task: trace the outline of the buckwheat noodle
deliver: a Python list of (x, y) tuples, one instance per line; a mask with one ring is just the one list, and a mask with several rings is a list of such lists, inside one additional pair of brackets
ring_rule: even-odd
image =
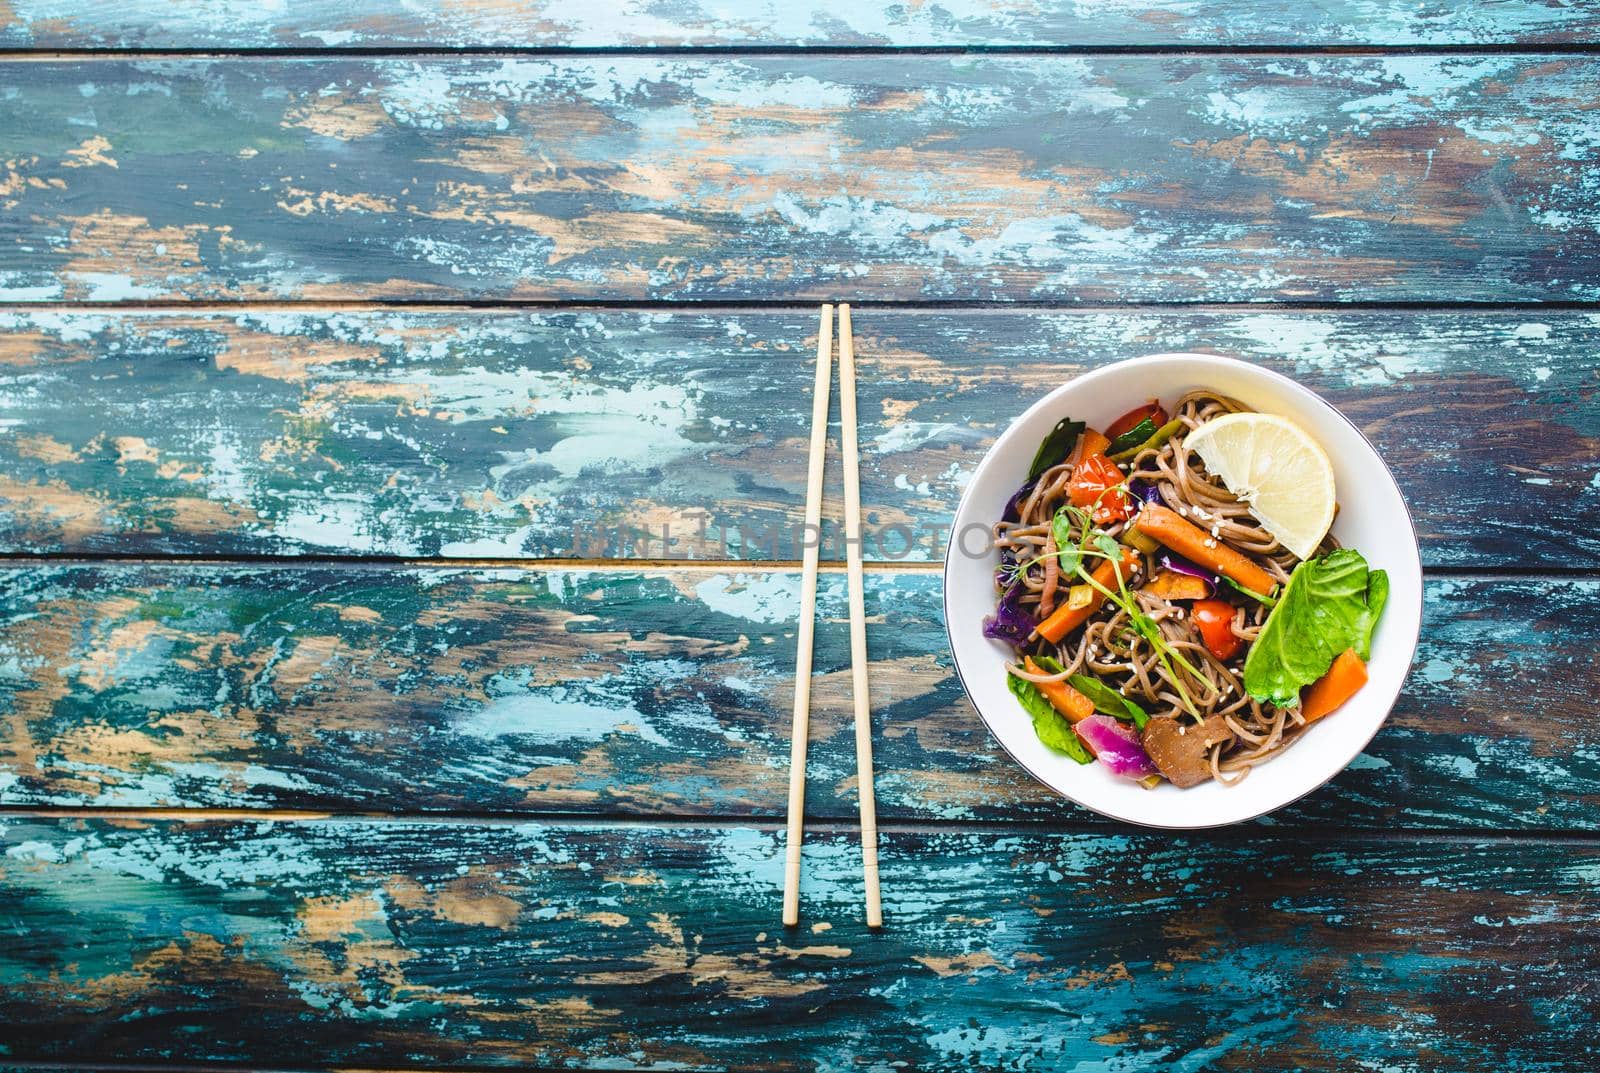
[[(1140, 608), (1157, 623), (1165, 641), (1201, 672), (1198, 679), (1174, 663), (1169, 673), (1148, 641), (1133, 630), (1126, 613), (1108, 602), (1085, 626), (1046, 651), (1062, 663), (1063, 673), (1038, 675), (1014, 667), (1010, 673), (1031, 681), (1059, 681), (1072, 674), (1089, 673), (1143, 705), (1154, 716), (1189, 717), (1172, 676), (1178, 676), (1201, 718), (1221, 713), (1237, 738), (1210, 748), (1212, 776), (1225, 783), (1233, 783), (1293, 742), (1305, 724), (1298, 711), (1256, 702), (1244, 690), (1241, 673), (1213, 657), (1181, 604), (1129, 586)], [(1222, 541), (1251, 557), (1282, 584), (1300, 560), (1257, 523), (1252, 514), (1183, 446), (1187, 432), (1216, 416), (1250, 409), (1238, 401), (1205, 389), (1186, 393), (1176, 404), (1174, 415), (1185, 427), (1159, 448), (1145, 448), (1129, 462), (1130, 479), (1156, 485), (1164, 503)], [(1029, 496), (1020, 505), (1018, 520), (997, 522), (993, 531), (1004, 562), (1034, 562), (1020, 576), (1022, 606), (1035, 615), (1047, 615), (1073, 581), (1057, 570), (1051, 523), (1058, 509), (1068, 502), (1068, 485), (1073, 467), (1070, 459), (1044, 472)], [(1235, 611), (1233, 633), (1248, 642), (1256, 639), (1269, 608), (1253, 601)], [(1139, 568), (1145, 578), (1155, 575), (1155, 555), (1141, 554)], [(1339, 547), (1331, 533), (1318, 549), (1319, 556)], [(1115, 537), (1130, 523), (1120, 522), (1102, 528)]]

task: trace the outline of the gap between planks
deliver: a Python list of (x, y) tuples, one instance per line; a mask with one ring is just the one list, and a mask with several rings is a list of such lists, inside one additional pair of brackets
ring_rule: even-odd
[[(48, 567), (84, 567), (145, 566), (177, 569), (198, 566), (296, 570), (339, 568), (385, 570), (499, 570), (634, 573), (644, 572), (771, 573), (800, 572), (804, 566), (801, 560), (626, 558), (440, 558), (350, 554), (308, 554), (298, 555), (101, 553), (0, 551), (0, 572)], [(1424, 577), (1493, 580), (1544, 578), (1560, 581), (1600, 581), (1600, 567), (1522, 566), (1460, 566), (1444, 564), (1424, 567)], [(868, 574), (943, 574), (943, 560), (868, 560), (863, 565)], [(823, 559), (818, 570), (830, 574), (844, 574), (848, 566), (844, 560)]]
[[(394, 569), (488, 570), (493, 569), (633, 572), (682, 571), (722, 572), (737, 571), (799, 572), (803, 566), (801, 560), (516, 558), (414, 558), (391, 556), (334, 555), (286, 555), (282, 556), (214, 555), (86, 554), (70, 553), (0, 552), (0, 570), (36, 568), (40, 566), (230, 566), (244, 568), (270, 567), (275, 568), (372, 567)], [(870, 573), (938, 573), (943, 571), (943, 561), (890, 560), (864, 563)], [(843, 574), (848, 566), (844, 560), (820, 560), (819, 571)]]
[[(350, 313), (598, 312), (701, 315), (763, 313), (813, 316), (817, 302), (793, 297), (771, 299), (654, 299), (478, 298), (369, 300), (365, 299), (256, 299), (222, 300), (156, 299), (127, 301), (44, 300), (31, 302), (0, 302), (0, 314), (23, 316), (40, 312), (100, 314), (157, 313), (193, 315), (246, 315), (254, 311), (293, 311), (307, 314)], [(925, 299), (909, 298), (853, 301), (853, 310), (892, 314), (945, 313), (964, 316), (981, 314), (1004, 315), (1030, 312), (1095, 315), (1116, 314), (1158, 314), (1237, 315), (1291, 312), (1323, 315), (1401, 312), (1452, 314), (1519, 315), (1554, 313), (1600, 313), (1600, 299), (1481, 302), (1465, 300), (1353, 300), (1349, 301), (1275, 300), (1266, 302), (1168, 301), (1089, 302), (1083, 303), (1033, 299), (999, 300)]]
[[(44, 1073), (615, 1073), (618, 1068), (642, 1070), (684, 1068), (699, 1070), (701, 1066), (677, 1067), (669, 1065), (645, 1066), (532, 1065), (520, 1063), (503, 1064), (498, 1057), (489, 1065), (470, 1064), (456, 1066), (366, 1067), (341, 1064), (332, 1066), (302, 1065), (291, 1067), (270, 1067), (240, 1062), (222, 1061), (211, 1063), (160, 1063), (99, 1059), (62, 1061), (15, 1059), (0, 1056), (0, 1071), (7, 1073), (26, 1071)], [(768, 1066), (748, 1067), (741, 1066), (735, 1068), (790, 1068)]]
[(124, 1061), (103, 1059), (62, 1061), (18, 1059), (0, 1056), (0, 1071), (7, 1073), (30, 1071), (41, 1073), (314, 1073), (325, 1070), (329, 1073), (476, 1073), (481, 1070), (497, 1073), (615, 1073), (616, 1067), (566, 1066), (538, 1066), (519, 1064), (480, 1066), (361, 1067), (344, 1064), (326, 1067), (303, 1065), (291, 1067), (271, 1067), (226, 1061), (211, 1063), (155, 1063), (147, 1061)]
[[(785, 827), (782, 815), (723, 816), (668, 813), (657, 815), (625, 815), (555, 811), (453, 811), (403, 812), (222, 808), (28, 807), (0, 805), (0, 824), (32, 821), (89, 820), (129, 823), (181, 823), (368, 824), (376, 826), (432, 826), (513, 827), (533, 825), (562, 829), (671, 830), (675, 831), (753, 829), (776, 835)], [(1167, 830), (1099, 820), (1084, 818), (967, 820), (931, 818), (879, 818), (880, 831), (908, 834), (955, 834), (992, 835), (1019, 832), (1098, 837), (1164, 837), (1239, 845), (1283, 837), (1328, 844), (1353, 841), (1390, 843), (1422, 841), (1462, 845), (1527, 843), (1600, 847), (1600, 831), (1560, 831), (1540, 828), (1463, 830), (1396, 827), (1369, 828), (1315, 823), (1307, 825), (1243, 823), (1229, 827)], [(859, 820), (853, 815), (807, 817), (806, 831), (853, 838), (859, 834)], [(0, 1057), (0, 1070), (8, 1064)]]
[(1600, 55), (1600, 42), (1541, 42), (1390, 44), (1265, 44), (1025, 44), (813, 45), (793, 44), (657, 45), (307, 46), (260, 46), (225, 49), (210, 47), (12, 47), (0, 49), (0, 62), (106, 61), (188, 59), (203, 60), (273, 59), (281, 60), (513, 58), (621, 57), (655, 59), (771, 57), (805, 58), (995, 56), (1037, 57), (1128, 56), (1184, 57), (1193, 56), (1405, 56), (1490, 55), (1495, 56)]

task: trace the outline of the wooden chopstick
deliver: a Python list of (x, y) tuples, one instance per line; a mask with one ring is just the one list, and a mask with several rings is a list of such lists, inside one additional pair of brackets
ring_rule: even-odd
[(838, 306), (841, 433), (843, 472), (853, 698), (858, 778), (858, 789), (867, 926), (874, 929), (882, 926), (874, 787), (870, 698), (868, 688), (861, 522), (853, 336), (849, 304)]
[(783, 910), (783, 925), (797, 926), (804, 809), (805, 770), (809, 728), (809, 711), (814, 639), (815, 599), (818, 571), (823, 477), (831, 374), (833, 305), (825, 304), (821, 307), (813, 404), (805, 516), (805, 541), (797, 639)]

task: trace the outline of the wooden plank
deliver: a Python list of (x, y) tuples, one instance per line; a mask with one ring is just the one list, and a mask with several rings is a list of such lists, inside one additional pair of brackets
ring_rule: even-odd
[(11, 61), (0, 73), (9, 90), (0, 104), (0, 300), (335, 298), (726, 299), (814, 298), (1111, 301), (1591, 300), (1600, 297), (1594, 155), (1600, 136), (1600, 61), (1591, 56), (820, 56), (798, 69), (794, 57), (644, 57)]
[[(780, 817), (785, 801), (797, 571), (493, 571), (360, 567), (250, 569), (216, 566), (99, 566), (16, 568), (0, 574), (0, 805), (81, 807), (194, 807)], [(1600, 642), (1600, 581), (1444, 579), (1430, 581), (1417, 666), (1388, 726), (1348, 772), (1272, 822), (1297, 827), (1594, 830), (1600, 793), (1600, 735), (1590, 714), (1599, 683), (1591, 653)], [(868, 595), (880, 813), (887, 819), (1098, 822), (1030, 781), (989, 739), (954, 678), (943, 629), (937, 573), (872, 572)], [(856, 814), (843, 575), (822, 576), (807, 806), (814, 816), (848, 819)]]
[(871, 936), (859, 922), (857, 850), (849, 834), (821, 833), (808, 842), (802, 929), (786, 934), (777, 924), (782, 839), (771, 829), (627, 828), (323, 822), (40, 821), (5, 819), (0, 888), (8, 935), (0, 954), (0, 1005), (12, 1058), (465, 1068), (500, 1066), (800, 1070), (905, 1062), (909, 1068), (1307, 1069), (1332, 1068), (1551, 1070), (1592, 1068), (1599, 954), (1594, 900), (1600, 853), (1593, 844), (1366, 841), (943, 831), (885, 833), (885, 933)]
[(814, 0), (806, 3), (756, 0), (731, 7), (698, 0), (663, 5), (642, 0), (592, 5), (545, 2), (464, 5), (437, 0), (372, 0), (350, 7), (303, 0), (194, 6), (81, 0), (9, 0), (0, 9), (0, 47), (146, 49), (495, 48), (981, 46), (1472, 45), (1592, 42), (1600, 31), (1600, 17), (1591, 5), (1528, 0), (1480, 5), (1421, 5), (1403, 0), (1323, 0), (1315, 5), (1288, 5), (1261, 0), (1193, 3), (1147, 0), (1090, 5), (1059, 2), (1022, 5), (987, 2), (935, 5)]
[[(737, 310), (712, 314), (256, 311), (238, 313), (66, 312), (0, 312), (0, 549), (17, 552), (385, 555), (447, 557), (798, 559), (815, 314)], [(978, 312), (868, 309), (858, 313), (868, 558), (939, 560), (959, 494), (984, 449), (1035, 397), (1087, 367), (1158, 350), (1213, 350), (1258, 360), (1326, 394), (1365, 429), (1395, 471), (1417, 520), (1428, 565), (1600, 566), (1600, 375), (1592, 356), (1600, 315), (1550, 312)], [(836, 522), (840, 476), (831, 470), (827, 485)], [(823, 554), (841, 557), (834, 525)]]

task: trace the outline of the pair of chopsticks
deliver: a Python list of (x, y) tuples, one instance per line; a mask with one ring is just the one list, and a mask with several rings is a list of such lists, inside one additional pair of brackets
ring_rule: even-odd
[[(867, 664), (853, 337), (849, 304), (838, 305), (840, 394), (851, 657), (863, 872), (868, 928), (882, 926)], [(832, 358), (833, 305), (821, 306), (808, 473), (800, 618), (798, 626), (783, 914), (784, 926), (798, 925), (798, 901), (804, 814), (805, 768), (808, 734), (825, 447)]]

